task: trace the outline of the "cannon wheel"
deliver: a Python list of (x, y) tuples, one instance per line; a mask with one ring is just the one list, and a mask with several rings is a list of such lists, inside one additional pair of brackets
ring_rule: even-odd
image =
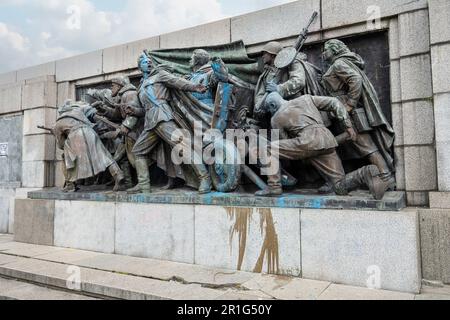
[[(219, 162), (223, 164), (210, 165), (209, 168), (213, 186), (219, 192), (229, 193), (235, 191), (239, 185), (242, 172), (241, 169), (241, 165), (238, 164), (240, 155), (235, 145), (228, 141), (224, 140), (214, 142), (214, 154), (217, 163), (218, 157), (224, 158)], [(218, 150), (223, 150), (223, 152), (218, 152)]]

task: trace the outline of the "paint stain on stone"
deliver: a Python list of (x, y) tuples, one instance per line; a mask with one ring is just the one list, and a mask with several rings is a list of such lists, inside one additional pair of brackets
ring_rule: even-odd
[(254, 211), (250, 208), (225, 208), (227, 212), (229, 218), (233, 223), (233, 224), (230, 230), (230, 245), (233, 241), (234, 237), (238, 236), (239, 246), (239, 250), (238, 263), (237, 270), (242, 270), (242, 266), (245, 254), (247, 243), (247, 237), (250, 226), (252, 211)]
[[(278, 274), (280, 269), (279, 266), (279, 245), (278, 238), (271, 209), (257, 209), (260, 216), (260, 230), (261, 234), (264, 238), (259, 257), (254, 268), (253, 272), (258, 273), (262, 273), (265, 260), (267, 264), (267, 269), (269, 274)], [(230, 231), (230, 244), (232, 244), (234, 238), (238, 237), (239, 248), (238, 265), (236, 270), (242, 270), (242, 267), (246, 251), (248, 235), (250, 231), (250, 226), (253, 210), (252, 208), (225, 208), (232, 225)]]
[(266, 258), (267, 264), (268, 274), (277, 274), (279, 271), (279, 248), (278, 237), (275, 226), (271, 209), (264, 209), (262, 208), (257, 210), (260, 214), (260, 223), (261, 233), (264, 237), (263, 246), (262, 246), (260, 255), (256, 264), (253, 272), (258, 273), (262, 273), (265, 258)]

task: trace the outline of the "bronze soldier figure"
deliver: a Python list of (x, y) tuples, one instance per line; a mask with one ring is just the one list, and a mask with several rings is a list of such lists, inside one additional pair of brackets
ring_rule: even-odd
[[(204, 93), (193, 92), (192, 94), (196, 99), (212, 108), (214, 104), (215, 93), (217, 88), (218, 82), (222, 79), (218, 79), (218, 78), (212, 67), (211, 62), (211, 57), (209, 53), (205, 50), (201, 49), (195, 49), (190, 61), (190, 65), (192, 73), (187, 76), (186, 79), (195, 84), (200, 84), (205, 86), (208, 90)], [(221, 81), (225, 81), (228, 79), (224, 79)]]
[(337, 40), (331, 40), (325, 43), (325, 49), (323, 55), (324, 59), (331, 64), (328, 70), (323, 76), (323, 82), (324, 86), (330, 95), (339, 99), (347, 108), (354, 126), (358, 133), (356, 140), (348, 143), (347, 146), (353, 149), (360, 158), (368, 158), (371, 163), (377, 166), (381, 173), (381, 178), (385, 181), (389, 182), (389, 189), (395, 189), (395, 179), (392, 172), (395, 170), (392, 154), (392, 148), (395, 137), (395, 133), (383, 114), (376, 91), (364, 71), (365, 64), (363, 60), (358, 54), (351, 52), (347, 46), (341, 41)]
[(129, 189), (133, 187), (132, 180), (131, 166), (135, 167), (135, 158), (132, 152), (135, 143), (143, 130), (144, 124), (144, 119), (129, 115), (126, 114), (127, 107), (142, 109), (138, 96), (136, 87), (130, 83), (128, 77), (119, 77), (112, 80), (112, 97), (115, 98), (118, 103), (117, 107), (113, 109), (110, 108), (105, 110), (104, 116), (113, 121), (121, 123), (120, 128), (116, 130), (115, 137), (122, 136), (121, 144), (119, 145), (114, 157), (119, 164), (125, 175), (125, 186)]
[[(349, 191), (366, 186), (377, 200), (382, 199), (388, 187), (388, 183), (380, 178), (380, 172), (376, 166), (368, 166), (346, 175), (341, 161), (336, 152), (337, 142), (334, 136), (325, 126), (319, 110), (333, 113), (346, 129), (350, 138), (355, 139), (356, 135), (344, 106), (339, 100), (335, 98), (306, 95), (290, 101), (284, 100), (279, 94), (274, 92), (267, 97), (264, 109), (273, 115), (271, 122), (272, 128), (280, 130), (281, 140), (270, 143), (271, 161), (277, 161), (281, 159), (290, 160), (308, 160), (322, 176), (325, 180), (331, 184), (338, 195), (347, 195)], [(274, 196), (283, 194), (281, 183), (281, 167), (276, 174), (268, 176), (268, 189), (257, 192), (257, 196)]]
[(64, 172), (67, 186), (64, 191), (76, 191), (76, 181), (93, 177), (109, 168), (109, 170), (115, 181), (114, 191), (120, 191), (123, 186), (124, 177), (123, 173), (118, 165), (102, 143), (98, 135), (93, 129), (94, 125), (90, 120), (94, 119), (96, 113), (95, 109), (88, 105), (79, 104), (68, 101), (65, 105), (58, 110), (59, 115), (53, 132), (56, 138), (57, 146), (64, 151)]
[[(154, 67), (150, 57), (144, 52), (139, 59), (139, 67), (143, 74), (143, 80), (139, 89), (139, 98), (142, 105), (145, 109), (145, 113), (140, 109), (129, 107), (128, 114), (139, 117), (145, 116), (145, 125), (144, 130), (134, 146), (133, 151), (136, 158), (136, 167), (138, 175), (138, 183), (136, 187), (129, 190), (129, 193), (150, 193), (149, 161), (148, 157), (161, 141), (172, 148), (181, 143), (186, 143), (191, 139), (182, 139), (180, 142), (172, 140), (172, 134), (180, 128), (175, 122), (172, 109), (168, 103), (171, 99), (170, 92), (170, 88), (186, 91), (201, 93), (205, 93), (208, 89), (200, 84), (196, 85), (182, 78), (176, 76), (169, 72), (164, 66)], [(202, 163), (191, 165), (200, 181), (199, 193), (209, 193), (211, 190), (211, 182), (209, 173), (201, 160), (201, 156), (197, 155), (193, 149), (192, 155), (200, 157), (195, 163)], [(185, 148), (194, 149), (191, 145), (184, 145)]]
[(301, 62), (302, 58), (302, 54), (299, 54), (295, 60), (287, 69), (282, 72), (280, 79), (279, 84), (275, 84), (275, 77), (277, 70), (274, 63), (277, 56), (283, 48), (279, 42), (269, 42), (262, 50), (264, 66), (264, 71), (258, 80), (255, 92), (255, 111), (256, 116), (261, 117), (262, 115), (260, 110), (264, 103), (264, 97), (266, 96), (266, 92), (277, 92), (284, 98), (288, 100), (294, 99), (302, 95), (302, 92), (306, 84), (306, 78), (304, 66)]

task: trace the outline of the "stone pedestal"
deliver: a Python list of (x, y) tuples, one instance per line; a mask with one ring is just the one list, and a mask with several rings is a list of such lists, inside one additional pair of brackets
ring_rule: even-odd
[(376, 284), (383, 289), (417, 293), (420, 289), (421, 281), (418, 214), (416, 210), (396, 211), (364, 211), (286, 208), (280, 207), (240, 207), (225, 205), (171, 204), (91, 201), (81, 200), (41, 200), (23, 199), (16, 202), (16, 240), (34, 244), (40, 244), (172, 261), (235, 270), (303, 277), (309, 279), (331, 281), (349, 285), (368, 286), (376, 276)]

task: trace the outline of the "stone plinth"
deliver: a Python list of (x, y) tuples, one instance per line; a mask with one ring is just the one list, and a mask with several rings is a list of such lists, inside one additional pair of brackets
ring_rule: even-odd
[[(194, 264), (225, 269), (294, 276), (318, 280), (329, 279), (345, 284), (365, 286), (369, 277), (367, 273), (370, 266), (377, 265), (383, 273), (379, 288), (416, 293), (420, 287), (420, 268), (419, 229), (416, 211), (381, 211), (317, 210), (257, 205), (253, 207), (228, 205), (207, 205), (192, 203), (176, 204), (146, 203), (138, 195), (133, 199), (139, 203), (127, 202), (106, 193), (91, 194), (92, 199), (66, 200), (55, 200), (57, 193), (47, 193), (49, 199), (36, 202), (31, 199), (23, 200), (18, 207), (22, 211), (16, 226), (30, 234), (39, 235), (38, 239), (52, 239), (55, 246)], [(41, 228), (42, 218), (54, 217), (53, 228)], [(30, 192), (30, 196), (44, 198), (45, 192)], [(37, 202), (42, 209), (47, 207), (45, 217), (40, 210), (32, 209)], [(31, 243), (35, 241), (33, 237), (21, 240)], [(102, 202), (102, 197), (109, 197), (109, 201)], [(78, 194), (87, 199), (89, 194)]]
[(205, 195), (200, 195), (191, 189), (178, 189), (174, 191), (164, 191), (155, 189), (152, 194), (144, 195), (129, 195), (125, 193), (99, 192), (88, 192), (66, 193), (61, 192), (60, 189), (47, 189), (41, 191), (31, 192), (28, 196), (32, 199), (66, 200), (75, 201), (89, 201), (135, 203), (168, 204), (208, 205), (242, 207), (271, 207), (288, 209), (289, 208), (324, 209), (375, 210), (380, 211), (393, 211), (400, 210), (406, 207), (405, 193), (401, 192), (388, 192), (381, 201), (375, 200), (367, 191), (361, 191), (353, 193), (348, 197), (344, 197), (332, 195), (318, 195), (313, 191), (300, 191), (291, 193), (287, 193), (279, 197), (256, 197), (250, 193), (223, 193), (215, 192)]
[(450, 283), (450, 209), (442, 210), (433, 209), (429, 210), (424, 209), (419, 211), (420, 219), (421, 241), (421, 248), (423, 272), (423, 279), (442, 282), (448, 284)]

